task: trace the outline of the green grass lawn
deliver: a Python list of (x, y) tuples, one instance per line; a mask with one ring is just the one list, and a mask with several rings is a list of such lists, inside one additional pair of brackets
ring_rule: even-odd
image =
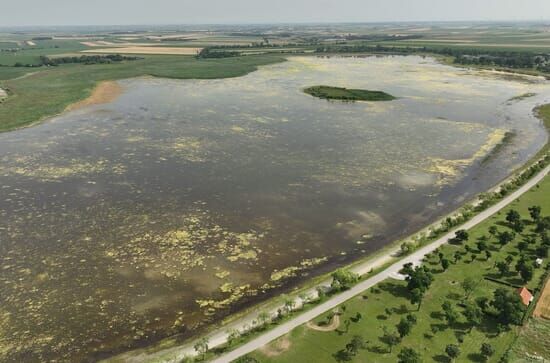
[[(55, 67), (30, 68), (0, 67), (0, 87), (9, 89), (11, 94), (0, 106), (0, 131), (6, 131), (30, 124), (61, 112), (69, 105), (87, 97), (99, 81), (108, 80), (116, 80), (148, 75), (158, 77), (211, 79), (241, 76), (253, 71), (259, 66), (284, 61), (283, 57), (264, 55), (217, 59), (198, 60), (189, 56), (147, 56), (141, 60), (111, 64), (98, 64), (92, 65), (72, 64)], [(27, 77), (18, 79), (9, 79), (14, 77), (18, 77), (29, 72), (37, 72)]]
[[(543, 215), (550, 215), (550, 178), (547, 177), (538, 185), (500, 212), (469, 231), (469, 241), (462, 245), (447, 244), (439, 249), (447, 259), (453, 261), (456, 250), (465, 254), (457, 264), (452, 263), (446, 272), (441, 269), (437, 252), (432, 254), (423, 262), (434, 271), (434, 281), (423, 300), (420, 310), (409, 302), (408, 293), (405, 282), (391, 279), (346, 302), (340, 326), (336, 331), (326, 332), (315, 331), (303, 325), (281, 339), (290, 340), (290, 349), (276, 355), (256, 351), (251, 356), (261, 362), (336, 362), (334, 354), (345, 347), (354, 335), (360, 335), (367, 343), (367, 348), (362, 350), (354, 357), (353, 362), (398, 362), (397, 355), (402, 348), (409, 347), (420, 353), (425, 362), (448, 362), (444, 348), (449, 344), (457, 344), (462, 352), (456, 362), (481, 362), (480, 349), (482, 343), (490, 343), (496, 352), (488, 362), (497, 362), (513, 343), (522, 328), (513, 326), (511, 330), (498, 334), (496, 320), (486, 314), (480, 326), (471, 327), (461, 314), (456, 324), (449, 327), (443, 318), (441, 305), (445, 301), (450, 301), (458, 312), (464, 311), (458, 304), (465, 300), (461, 284), (468, 276), (479, 282), (468, 300), (483, 296), (490, 298), (497, 287), (510, 287), (486, 280), (483, 276), (493, 276), (512, 284), (523, 285), (513, 267), (519, 256), (517, 245), (526, 236), (532, 233), (534, 225), (529, 223), (525, 230), (512, 241), (503, 247), (488, 232), (490, 226), (496, 225), (499, 231), (510, 230), (505, 221), (505, 215), (509, 209), (516, 209), (524, 219), (529, 219), (528, 207), (538, 205), (542, 207)], [(412, 330), (390, 353), (387, 346), (381, 339), (385, 328), (395, 333), (395, 326), (403, 316), (410, 313), (416, 315), (417, 323)], [(514, 258), (510, 273), (500, 278), (493, 266), (496, 261), (502, 261), (510, 253)], [(481, 235), (490, 236), (489, 247), (492, 254), (489, 260), (477, 251), (476, 242)], [(538, 287), (545, 270), (537, 267), (528, 287), (532, 290)], [(525, 253), (531, 257), (536, 245), (530, 245)], [(316, 323), (327, 319), (328, 313), (317, 318)], [(530, 344), (532, 335), (528, 335), (522, 344)], [(363, 318), (357, 322), (352, 321), (358, 312)], [(470, 246), (472, 252), (465, 253), (465, 245)], [(475, 261), (470, 260), (472, 255), (476, 256)], [(542, 336), (539, 328), (538, 339)], [(535, 243), (540, 244), (540, 239)]]

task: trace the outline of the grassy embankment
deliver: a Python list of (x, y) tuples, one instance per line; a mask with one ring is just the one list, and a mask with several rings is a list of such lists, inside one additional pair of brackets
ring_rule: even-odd
[[(92, 65), (72, 64), (55, 67), (28, 68), (22, 67), (0, 67), (0, 87), (8, 90), (10, 95), (0, 106), (0, 132), (7, 131), (29, 125), (62, 112), (71, 104), (88, 97), (99, 82), (107, 80), (117, 80), (142, 76), (188, 79), (192, 78), (201, 79), (227, 78), (241, 76), (253, 71), (259, 66), (284, 61), (282, 57), (261, 55), (234, 58), (199, 60), (189, 56), (146, 56), (141, 60), (111, 64), (98, 64)], [(32, 72), (36, 72), (26, 77), (13, 79)]]
[[(501, 231), (510, 230), (505, 220), (506, 213), (511, 209), (517, 210), (525, 220), (529, 220), (528, 206), (541, 205), (544, 215), (550, 215), (550, 177), (541, 183), (502, 211), (470, 230), (469, 240), (463, 245), (448, 244), (439, 249), (442, 256), (452, 262), (446, 272), (441, 268), (439, 253), (433, 253), (425, 259), (425, 264), (434, 272), (434, 281), (423, 300), (420, 309), (410, 303), (405, 281), (388, 280), (367, 292), (348, 301), (341, 307), (340, 325), (336, 330), (327, 332), (316, 331), (302, 325), (286, 336), (271, 344), (264, 350), (252, 354), (259, 362), (281, 362), (304, 361), (333, 362), (337, 360), (334, 354), (345, 347), (356, 334), (366, 342), (366, 348), (361, 350), (352, 360), (358, 362), (396, 362), (398, 353), (405, 347), (411, 347), (421, 354), (424, 360), (446, 362), (445, 347), (449, 344), (457, 344), (462, 352), (456, 361), (465, 362), (483, 361), (479, 352), (482, 343), (489, 343), (496, 352), (488, 361), (496, 362), (504, 355), (522, 329), (513, 325), (509, 331), (498, 333), (498, 320), (486, 314), (480, 324), (471, 326), (462, 315), (463, 308), (460, 304), (481, 297), (492, 298), (492, 292), (500, 286), (513, 291), (513, 287), (487, 280), (483, 277), (491, 277), (512, 285), (524, 285), (513, 267), (519, 258), (518, 243), (533, 234), (534, 224), (528, 222), (527, 228), (511, 242), (502, 247), (489, 232), (489, 228), (494, 225)], [(383, 338), (385, 328), (393, 332), (397, 323), (408, 314), (415, 314), (417, 323), (409, 334), (390, 352)], [(442, 303), (449, 300), (460, 316), (455, 324), (447, 324), (442, 313)], [(512, 256), (511, 271), (502, 277), (494, 267), (496, 261), (503, 261), (508, 255)], [(544, 268), (535, 268), (533, 277), (527, 285), (532, 290), (537, 289), (545, 272)], [(479, 251), (476, 243), (481, 236), (489, 236), (490, 258)], [(467, 278), (473, 278), (477, 284), (473, 292), (466, 298), (461, 283)], [(541, 242), (538, 237), (523, 253), (531, 259)], [(530, 321), (528, 326), (537, 325), (539, 331), (547, 331), (549, 322)], [(331, 313), (327, 313), (315, 319), (316, 323), (327, 322)], [(288, 349), (280, 348), (284, 339), (291, 343)], [(454, 263), (455, 252), (460, 252), (461, 259)], [(358, 313), (362, 314), (360, 320), (355, 319)], [(523, 344), (530, 339), (523, 339)]]
[(304, 92), (315, 97), (330, 100), (359, 101), (390, 101), (396, 99), (396, 97), (382, 91), (377, 91), (358, 89), (352, 89), (322, 85), (318, 86), (313, 86), (304, 89)]

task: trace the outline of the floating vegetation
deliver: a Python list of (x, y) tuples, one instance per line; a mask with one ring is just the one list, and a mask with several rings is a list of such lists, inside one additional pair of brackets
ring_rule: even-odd
[(282, 270), (276, 270), (271, 273), (270, 280), (273, 282), (278, 282), (285, 279), (296, 276), (298, 272), (300, 272), (308, 269), (324, 262), (328, 259), (324, 257), (322, 258), (318, 258), (308, 259), (302, 260), (298, 266), (290, 266)]
[[(479, 77), (417, 57), (343, 58), (292, 57), (288, 62), (265, 67), (245, 77), (220, 80), (173, 80), (145, 78), (121, 81), (125, 92), (116, 102), (63, 115), (33, 128), (0, 135), (0, 238), (3, 252), (0, 256), (0, 361), (94, 361), (101, 356), (176, 334), (189, 337), (206, 324), (218, 321), (245, 301), (252, 303), (265, 298), (271, 288), (284, 290), (306, 275), (315, 275), (328, 260), (347, 262), (383, 246), (401, 231), (417, 229), (439, 213), (456, 205), (458, 199), (474, 195), (506, 176), (507, 170), (531, 156), (544, 141), (539, 121), (523, 111), (550, 93), (546, 83), (520, 84)], [(320, 102), (300, 91), (310, 84), (341, 84), (354, 88), (380, 89), (404, 97), (388, 103)], [(529, 91), (540, 95), (507, 105), (504, 97)], [(508, 140), (504, 130), (522, 130), (501, 153), (498, 146)], [(491, 153), (491, 174), (478, 162)]]
[(16, 157), (13, 161), (8, 158), (4, 158), (5, 164), (0, 166), (0, 175), (9, 176), (21, 176), (39, 179), (45, 181), (53, 181), (70, 177), (90, 175), (107, 172), (120, 175), (125, 173), (127, 169), (124, 165), (117, 163), (111, 163), (107, 160), (103, 159), (97, 161), (91, 162), (74, 159), (69, 160), (59, 164), (44, 164), (34, 157), (21, 156), (23, 157)]
[(507, 103), (509, 103), (521, 101), (525, 99), (533, 97), (537, 95), (536, 93), (529, 92), (516, 96), (515, 96), (507, 100)]

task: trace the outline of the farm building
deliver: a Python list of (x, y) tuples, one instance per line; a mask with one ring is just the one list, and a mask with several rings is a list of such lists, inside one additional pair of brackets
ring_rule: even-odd
[(534, 298), (533, 296), (526, 287), (522, 287), (517, 290), (520, 297), (524, 305), (528, 306), (533, 299)]

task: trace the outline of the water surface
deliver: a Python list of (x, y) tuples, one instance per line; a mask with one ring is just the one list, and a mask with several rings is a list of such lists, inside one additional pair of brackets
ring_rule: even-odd
[[(288, 288), (301, 280), (364, 256), (448, 212), (473, 195), (495, 184), (536, 152), (547, 141), (544, 131), (530, 110), (536, 105), (550, 100), (550, 86), (546, 81), (452, 68), (421, 57), (335, 58), (295, 57), (285, 63), (268, 66), (241, 78), (214, 80), (133, 79), (121, 82), (126, 91), (117, 101), (72, 112), (35, 127), (0, 135), (0, 361), (90, 360), (178, 333), (189, 336), (202, 326), (240, 308)], [(376, 103), (327, 102), (304, 94), (302, 88), (319, 84), (386, 91), (400, 99)], [(513, 133), (510, 143), (491, 153), (507, 131)], [(509, 100), (527, 92), (538, 94), (532, 98)]]

